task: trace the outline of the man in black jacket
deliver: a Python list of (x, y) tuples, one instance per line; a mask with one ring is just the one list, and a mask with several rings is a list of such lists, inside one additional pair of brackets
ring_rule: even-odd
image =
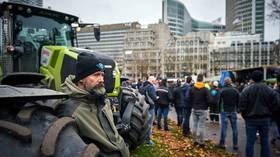
[(229, 119), (232, 129), (233, 145), (233, 149), (236, 150), (238, 149), (238, 138), (237, 119), (237, 111), (239, 100), (239, 93), (237, 89), (233, 88), (231, 84), (232, 82), (230, 77), (226, 77), (224, 80), (224, 85), (225, 85), (221, 92), (219, 101), (219, 105), (221, 108), (221, 133), (219, 146), (224, 149), (225, 149), (225, 141), (227, 130), (228, 119)]
[(263, 73), (260, 71), (254, 71), (251, 76), (252, 84), (243, 90), (241, 94), (239, 108), (245, 121), (246, 129), (247, 142), (246, 147), (246, 157), (253, 157), (254, 151), (254, 145), (256, 138), (256, 133), (259, 132), (261, 140), (261, 157), (270, 157), (269, 144), (269, 128), (270, 120), (272, 115), (272, 111), (278, 110), (279, 106), (279, 102), (278, 100), (277, 93), (270, 88), (268, 86), (261, 82), (263, 79)]
[(181, 125), (183, 121), (183, 109), (184, 105), (182, 99), (182, 93), (181, 82), (178, 78), (176, 85), (176, 86), (173, 91), (173, 101), (177, 117), (177, 126), (181, 126)]
[[(280, 109), (277, 109), (279, 110), (273, 112), (272, 119), (273, 123), (276, 123), (277, 126), (276, 129), (277, 127), (276, 131), (278, 130), (278, 135), (280, 135), (280, 116), (279, 118), (280, 113)], [(275, 90), (278, 94), (278, 99), (280, 96), (280, 74), (278, 74), (277, 77), (277, 85), (275, 89)], [(277, 139), (275, 135), (277, 135), (277, 131), (274, 136), (274, 137), (271, 142), (273, 144), (275, 144)]]
[(158, 97), (157, 103), (159, 107), (158, 106), (157, 115), (157, 123), (158, 129), (161, 129), (161, 118), (163, 114), (164, 120), (164, 129), (165, 131), (169, 131), (168, 126), (168, 119), (169, 105), (171, 101), (171, 93), (167, 87), (166, 85), (167, 81), (168, 80), (164, 79), (159, 83), (160, 85), (156, 92)]
[[(210, 98), (210, 93), (208, 89), (205, 86), (203, 82), (203, 75), (201, 74), (200, 73), (197, 77), (197, 81), (194, 86), (189, 93), (189, 100), (191, 107), (192, 105), (193, 110), (192, 114), (193, 118), (193, 134), (194, 144), (197, 145), (199, 144), (202, 148), (203, 147), (205, 146), (204, 141), (204, 133), (205, 123), (207, 115), (207, 110), (209, 106)], [(199, 124), (200, 134), (200, 144), (196, 141), (197, 131), (198, 126)]]
[(185, 136), (189, 136), (190, 132), (190, 124), (189, 122), (191, 114), (191, 106), (189, 102), (189, 93), (190, 91), (193, 87), (192, 83), (191, 85), (192, 79), (191, 75), (190, 77), (189, 75), (186, 79), (186, 83), (182, 86), (182, 92), (183, 96), (182, 97), (183, 101), (182, 99), (184, 105), (183, 114), (183, 135)]

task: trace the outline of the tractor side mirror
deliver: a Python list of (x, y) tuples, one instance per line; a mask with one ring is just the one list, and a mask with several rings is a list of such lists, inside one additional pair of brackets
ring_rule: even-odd
[(82, 29), (80, 28), (89, 27), (93, 27), (94, 35), (96, 40), (99, 41), (100, 41), (100, 26), (99, 24), (91, 23), (80, 23), (77, 25), (72, 25), (72, 27), (76, 28), (76, 32), (78, 32)]
[(100, 41), (100, 27), (94, 27), (94, 35), (97, 41)]

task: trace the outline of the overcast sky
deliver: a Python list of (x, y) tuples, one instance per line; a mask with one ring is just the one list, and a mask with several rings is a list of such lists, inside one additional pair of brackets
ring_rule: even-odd
[[(78, 16), (84, 23), (92, 23), (107, 24), (127, 22), (137, 21), (144, 25), (152, 23), (157, 23), (162, 16), (162, 0), (43, 0), (44, 4), (44, 8), (50, 6), (54, 10), (69, 13)], [(222, 16), (222, 22), (224, 25), (225, 17), (225, 0), (179, 0), (184, 3), (191, 16), (197, 20), (206, 21), (210, 22)]]

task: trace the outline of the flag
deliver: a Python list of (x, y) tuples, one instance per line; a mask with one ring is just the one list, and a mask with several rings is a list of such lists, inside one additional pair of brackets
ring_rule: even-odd
[(243, 20), (241, 16), (238, 16), (238, 18), (237, 16), (233, 22), (234, 25), (237, 24), (241, 23)]
[(222, 18), (220, 17), (216, 19), (211, 22), (211, 23), (216, 24), (221, 24), (221, 22)]

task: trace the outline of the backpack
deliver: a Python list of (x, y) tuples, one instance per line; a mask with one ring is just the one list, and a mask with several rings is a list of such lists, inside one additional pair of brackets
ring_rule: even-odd
[(169, 92), (167, 87), (159, 87), (159, 89), (157, 89), (156, 93), (158, 97), (157, 103), (162, 106), (168, 106), (170, 101), (170, 92)]
[(208, 103), (212, 104), (216, 104), (214, 105), (218, 104), (219, 98), (219, 91), (216, 89), (211, 89), (210, 92), (210, 102)]
[(211, 96), (214, 97), (218, 94), (218, 91), (216, 89), (212, 89), (210, 92)]

